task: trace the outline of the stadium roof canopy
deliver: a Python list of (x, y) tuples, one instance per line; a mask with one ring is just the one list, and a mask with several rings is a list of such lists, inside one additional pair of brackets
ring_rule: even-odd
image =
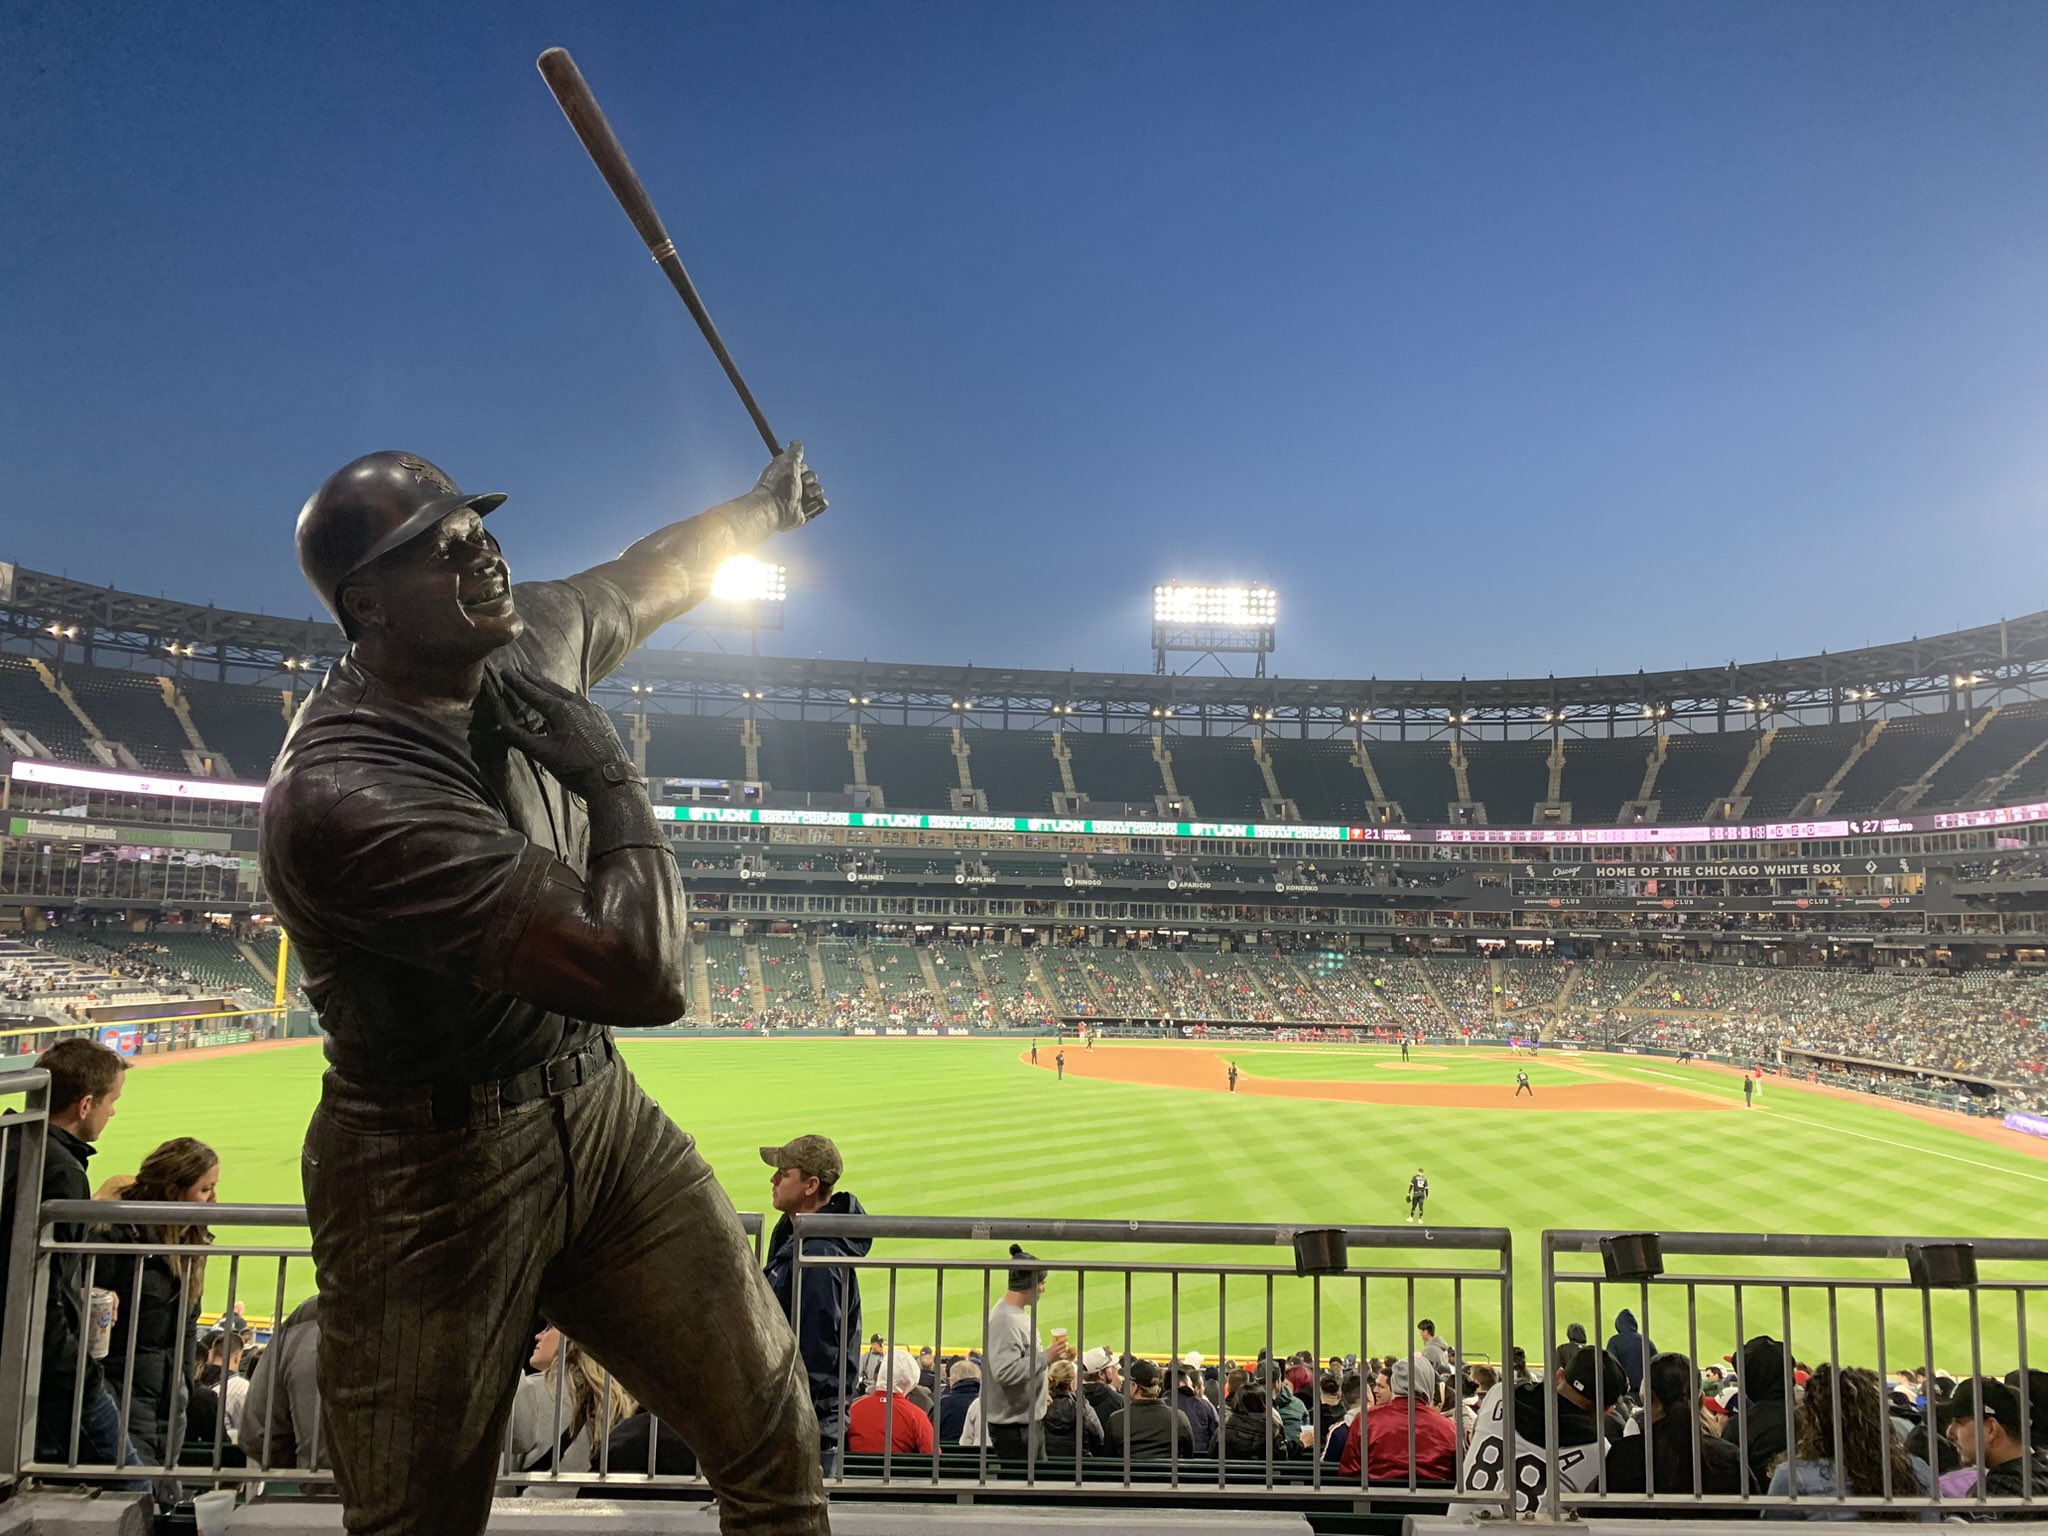
[[(1520, 734), (1552, 728), (1578, 734), (1666, 727), (1709, 729), (1942, 710), (1986, 703), (2048, 683), (2048, 611), (1965, 630), (1855, 650), (1782, 660), (1666, 671), (1517, 679), (1308, 679), (1020, 669), (757, 656), (644, 648), (629, 658), (609, 684), (651, 710), (839, 718), (855, 711), (881, 722), (1037, 725), (1229, 733), (1253, 728), (1320, 735), (1355, 727), (1376, 735), (1461, 731)], [(276, 686), (329, 662), (343, 646), (336, 626), (140, 595), (16, 568), (11, 596), (0, 602), (0, 644), (11, 652)]]

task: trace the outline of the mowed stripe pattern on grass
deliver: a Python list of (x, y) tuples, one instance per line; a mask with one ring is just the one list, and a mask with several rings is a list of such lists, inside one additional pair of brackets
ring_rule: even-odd
[[(1564, 1114), (1538, 1108), (1443, 1110), (1144, 1087), (1033, 1070), (1020, 1040), (781, 1039), (626, 1042), (626, 1057), (650, 1093), (696, 1137), (741, 1209), (764, 1207), (768, 1174), (755, 1149), (813, 1130), (835, 1137), (847, 1158), (847, 1186), (878, 1214), (1402, 1225), (1404, 1183), (1417, 1164), (1429, 1170), (1433, 1224), (1510, 1226), (1516, 1234), (1516, 1337), (1531, 1347), (1538, 1340), (1538, 1235), (1544, 1227), (2017, 1235), (2036, 1231), (2047, 1163), (1870, 1105), (1770, 1085), (1763, 1108), (1744, 1112), (1734, 1078), (1708, 1070), (1600, 1057), (1598, 1071), (1728, 1097), (1728, 1114)], [(134, 1168), (149, 1149), (172, 1135), (199, 1134), (223, 1155), (223, 1199), (298, 1202), (298, 1148), (317, 1097), (321, 1058), (314, 1049), (166, 1062), (133, 1075), (94, 1169), (95, 1179)], [(1229, 1348), (1248, 1353), (1265, 1343), (1265, 1282), (1239, 1279), (1226, 1292)], [(1407, 1328), (1407, 1285), (1376, 1281), (1368, 1296), (1368, 1338), (1373, 1352), (1398, 1352)], [(1172, 1307), (1166, 1283), (1144, 1278), (1132, 1286), (1131, 1341), (1142, 1349), (1165, 1350)], [(1505, 1102), (1512, 1093), (1512, 1063), (1443, 1049), (1416, 1051), (1417, 1062), (1444, 1067), (1424, 1080), (1498, 1083)], [(1087, 1281), (1085, 1330), (1090, 1340), (1124, 1342), (1123, 1279), (1102, 1273)], [(961, 1271), (946, 1278), (945, 1343), (959, 1346), (979, 1336), (982, 1281)], [(1275, 1343), (1283, 1350), (1309, 1346), (1310, 1286), (1289, 1276), (1274, 1286)], [(1325, 1354), (1358, 1349), (1358, 1286), (1325, 1282)], [(904, 1274), (897, 1287), (898, 1333), (923, 1343), (935, 1332), (931, 1277)], [(1183, 1282), (1184, 1347), (1217, 1353), (1215, 1283)], [(1498, 1353), (1497, 1300), (1490, 1285), (1462, 1288), (1467, 1349)], [(1867, 1291), (1844, 1301), (1839, 1324), (1844, 1351), (1869, 1360), (1875, 1337)], [(1734, 1349), (1728, 1293), (1699, 1294), (1703, 1355)], [(1888, 1305), (1889, 1349), (1903, 1362), (1921, 1354), (1917, 1303)], [(1042, 1244), (1045, 1257), (1109, 1262), (1167, 1259), (1167, 1250)], [(1608, 1289), (1597, 1322), (1586, 1290), (1568, 1292), (1559, 1313), (1604, 1334), (1618, 1305), (1642, 1303)], [(1449, 1329), (1459, 1296), (1448, 1283), (1418, 1282), (1415, 1307)], [(1957, 1362), (1963, 1302), (1937, 1298), (1936, 1354)], [(1795, 1345), (1826, 1356), (1824, 1298), (1797, 1308)], [(1660, 1293), (1650, 1323), (1664, 1348), (1685, 1347), (1682, 1304)], [(248, 1311), (269, 1311), (275, 1267), (248, 1265), (240, 1282)], [(1073, 1281), (1061, 1276), (1047, 1302), (1043, 1325), (1073, 1324)], [(1748, 1331), (1780, 1332), (1775, 1292), (1749, 1301)], [(1201, 1254), (1205, 1262), (1286, 1263), (1286, 1252), (1243, 1248)], [(886, 1326), (889, 1282), (878, 1274), (865, 1283), (870, 1327)], [(1395, 1262), (1440, 1262), (1422, 1234), (1403, 1232)], [(1392, 1051), (1358, 1050), (1356, 1072), (1393, 1079)], [(915, 1248), (918, 1256), (1000, 1257), (999, 1245)], [(1300, 1059), (1321, 1078), (1346, 1057), (1305, 1046)], [(224, 1300), (226, 1265), (209, 1266), (209, 1304)], [(2011, 1314), (2010, 1300), (1985, 1293), (1986, 1322)], [(304, 1265), (291, 1272), (288, 1301), (312, 1288)], [(1261, 1046), (1262, 1073), (1290, 1054)], [(1890, 1275), (1901, 1266), (1864, 1266), (1842, 1272)]]

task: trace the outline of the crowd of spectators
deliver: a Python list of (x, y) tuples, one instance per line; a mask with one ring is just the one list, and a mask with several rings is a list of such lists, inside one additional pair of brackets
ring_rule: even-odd
[[(1795, 1516), (1844, 1518), (1818, 1503), (1834, 1496), (1954, 1499), (1951, 1518), (1970, 1514), (1962, 1500), (2048, 1494), (2048, 1458), (2034, 1447), (2048, 1420), (2048, 1371), (1964, 1380), (1907, 1368), (1883, 1380), (1872, 1369), (1804, 1361), (1766, 1333), (1751, 1338), (1735, 1356), (1702, 1365), (1681, 1353), (1660, 1352), (1624, 1310), (1603, 1347), (1578, 1323), (1545, 1355), (1547, 1382), (1516, 1348), (1506, 1365), (1461, 1361), (1425, 1318), (1406, 1356), (1315, 1358), (1312, 1353), (1209, 1362), (1197, 1351), (1174, 1360), (1095, 1347), (1076, 1357), (1058, 1328), (1048, 1346), (1035, 1335), (1029, 1309), (1045, 1305), (1045, 1272), (1017, 1268), (989, 1321), (989, 1349), (935, 1357), (873, 1342), (846, 1449), (854, 1456), (960, 1456), (957, 1472), (1017, 1473), (1021, 1461), (1055, 1477), (1073, 1460), (1106, 1466), (1227, 1460), (1237, 1481), (1257, 1481), (1320, 1461), (1325, 1482), (1513, 1495), (1518, 1511), (1536, 1513), (1553, 1481), (1573, 1493), (1629, 1496), (1602, 1509), (1619, 1516), (1653, 1511), (1656, 1494), (1816, 1500)], [(1754, 1507), (1688, 1508), (1694, 1519), (1754, 1515)], [(1546, 1415), (1554, 1393), (1558, 1452), (1547, 1454)], [(1512, 1417), (1517, 1441), (1510, 1483), (1504, 1424)], [(2025, 1517), (2024, 1509), (1981, 1509), (1979, 1518)]]
[(2048, 872), (2048, 853), (2036, 851), (2002, 854), (1987, 860), (1967, 861), (1956, 866), (1955, 877), (1959, 884), (2004, 883), (2041, 880)]
[(1454, 1023), (1461, 1027), (1475, 1025), (1492, 1017), (1500, 990), (1492, 964), (1486, 960), (1446, 957), (1425, 957), (1411, 961), (1422, 973)]
[[(1364, 1037), (1457, 1040), (1517, 1035), (1564, 1043), (1684, 1052), (1781, 1067), (1866, 1091), (1919, 1096), (1937, 1074), (2007, 1084), (1998, 1106), (2013, 1109), (2048, 1097), (2048, 976), (2011, 972), (1837, 966), (1808, 968), (1643, 960), (1364, 954), (1264, 945), (1232, 951), (1048, 944), (1030, 952), (997, 944), (933, 943), (923, 948), (939, 990), (929, 987), (916, 946), (836, 940), (825, 989), (812, 987), (802, 946), (761, 955), (769, 1028), (1048, 1028), (1060, 1017), (1238, 1025), (1343, 1027)], [(707, 958), (719, 1015), (746, 1011), (746, 993), (737, 944)], [(864, 987), (857, 960), (867, 955), (876, 990)]]
[[(64, 1032), (94, 1028), (105, 1019), (97, 1010), (113, 1005), (181, 1004), (192, 998), (223, 1002), (229, 1011), (243, 1011), (236, 1026), (259, 1038), (282, 1032), (283, 1023), (272, 1015), (247, 1012), (271, 1007), (274, 987), (251, 968), (246, 957), (224, 946), (230, 933), (239, 938), (245, 929), (173, 930), (174, 935), (189, 936), (208, 959), (199, 962), (149, 933), (109, 924), (49, 929), (0, 940), (0, 1007), (22, 1031), (10, 1039), (12, 1049), (31, 1054)], [(180, 1048), (215, 1026), (195, 1020), (148, 1024), (149, 1050)], [(293, 972), (287, 1000), (294, 1006), (309, 1006)]]
[[(2048, 1459), (2036, 1448), (2048, 1418), (2048, 1371), (1968, 1378), (1807, 1362), (1765, 1334), (1720, 1364), (1662, 1351), (1623, 1309), (1603, 1347), (1574, 1323), (1534, 1373), (1520, 1348), (1501, 1364), (1464, 1360), (1426, 1317), (1404, 1355), (1318, 1358), (1310, 1351), (1221, 1360), (1071, 1347), (1052, 1273), (1017, 1244), (979, 1347), (951, 1355), (864, 1335), (858, 1269), (823, 1267), (795, 1284), (796, 1215), (863, 1213), (832, 1141), (809, 1134), (763, 1150), (777, 1222), (765, 1245), (765, 1284), (793, 1321), (828, 1472), (871, 1475), (876, 1457), (956, 1457), (950, 1472), (1006, 1476), (1050, 1465), (1226, 1461), (1241, 1484), (1319, 1463), (1326, 1481), (1511, 1496), (1522, 1511), (1538, 1511), (1550, 1486), (1646, 1501), (1655, 1493), (1799, 1496), (1809, 1517), (1840, 1516), (1827, 1499), (1941, 1495), (1967, 1516), (1971, 1497), (2048, 1493)], [(83, 1255), (53, 1253), (39, 1371), (37, 1458), (64, 1461), (75, 1433), (81, 1460), (138, 1469), (132, 1488), (171, 1503), (183, 1493), (167, 1469), (182, 1444), (215, 1437), (227, 1466), (320, 1466), (316, 1300), (296, 1308), (261, 1350), (238, 1311), (206, 1330), (197, 1321), (212, 1233), (205, 1223), (56, 1227), (58, 1243), (176, 1244), (179, 1251), (103, 1263), (113, 1322), (106, 1352), (83, 1347), (96, 1322), (83, 1305)], [(656, 1423), (575, 1339), (543, 1325), (514, 1387), (504, 1469), (534, 1479), (529, 1496), (574, 1495), (579, 1485), (545, 1479), (594, 1471), (695, 1473), (695, 1458), (677, 1426)], [(219, 1155), (190, 1136), (162, 1143), (134, 1171), (93, 1182), (87, 1168), (127, 1086), (122, 1058), (94, 1041), (67, 1040), (38, 1059), (51, 1075), (50, 1129), (41, 1198), (211, 1204), (221, 1183)], [(804, 1239), (812, 1260), (866, 1258), (867, 1237)], [(1753, 1511), (1688, 1507), (1693, 1519)], [(124, 1362), (119, 1399), (110, 1362)], [(1506, 1424), (1518, 1443), (1508, 1466)], [(2024, 1510), (1978, 1509), (1992, 1519)]]
[[(1842, 1518), (1824, 1504), (1831, 1497), (1955, 1500), (1950, 1518), (1970, 1516), (1969, 1500), (2048, 1491), (2048, 1464), (2022, 1423), (2048, 1412), (2048, 1372), (1960, 1380), (1906, 1369), (1883, 1381), (1873, 1370), (1800, 1361), (1769, 1335), (1752, 1338), (1735, 1359), (1702, 1367), (1682, 1353), (1663, 1352), (1622, 1323), (1604, 1347), (1569, 1339), (1547, 1353), (1549, 1381), (1530, 1370), (1520, 1349), (1507, 1366), (1463, 1361), (1429, 1332), (1405, 1356), (1315, 1358), (1310, 1352), (1215, 1361), (1069, 1348), (1062, 1330), (1042, 1340), (1031, 1318), (1047, 1287), (1027, 1269), (1014, 1271), (988, 1322), (989, 1347), (944, 1356), (870, 1340), (858, 1361), (832, 1361), (852, 1400), (822, 1448), (826, 1464), (850, 1476), (919, 1476), (914, 1459), (939, 1457), (949, 1476), (1064, 1476), (1074, 1461), (1106, 1470), (1227, 1462), (1235, 1484), (1302, 1480), (1317, 1461), (1325, 1484), (1507, 1494), (1505, 1422), (1512, 1416), (1516, 1437), (1511, 1493), (1520, 1512), (1538, 1512), (1552, 1482), (1573, 1493), (1624, 1497), (1599, 1507), (1615, 1516), (1655, 1512), (1657, 1495), (1810, 1500), (1794, 1516)], [(1754, 1517), (1755, 1506), (1687, 1507), (1692, 1518)], [(1558, 1453), (1546, 1453), (1546, 1398), (1555, 1393)], [(545, 1374), (521, 1389), (539, 1402), (552, 1392)], [(2025, 1516), (2011, 1507), (1978, 1510), (1979, 1519)]]

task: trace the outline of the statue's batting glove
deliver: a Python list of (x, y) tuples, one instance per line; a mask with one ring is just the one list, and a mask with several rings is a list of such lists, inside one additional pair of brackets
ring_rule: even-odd
[(509, 668), (492, 674), (498, 687), (496, 731), (504, 740), (526, 754), (586, 803), (615, 787), (644, 785), (606, 712), (589, 699), (534, 672)]

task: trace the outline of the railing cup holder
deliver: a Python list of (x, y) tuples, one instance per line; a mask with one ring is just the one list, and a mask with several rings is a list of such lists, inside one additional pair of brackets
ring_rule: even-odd
[(1656, 1278), (1664, 1272), (1660, 1235), (1655, 1233), (1615, 1234), (1601, 1238), (1599, 1244), (1606, 1279), (1610, 1281), (1642, 1281)]
[(1924, 1289), (1971, 1289), (1979, 1283), (1973, 1244), (1965, 1242), (1916, 1245), (1906, 1245), (1905, 1252), (1911, 1284)]
[(1342, 1228), (1320, 1228), (1297, 1231), (1293, 1239), (1296, 1275), (1303, 1276), (1344, 1273), (1348, 1266), (1348, 1244)]

